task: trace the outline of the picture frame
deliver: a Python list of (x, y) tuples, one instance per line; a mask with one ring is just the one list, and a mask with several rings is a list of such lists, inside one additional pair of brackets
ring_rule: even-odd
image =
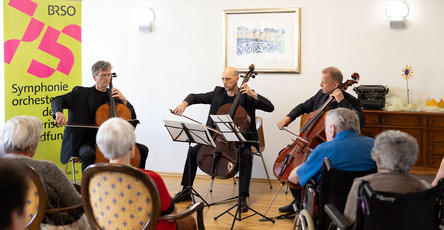
[(225, 67), (230, 66), (236, 67), (240, 71), (248, 71), (249, 64), (254, 64), (257, 72), (284, 73), (300, 73), (301, 69), (301, 57), (300, 53), (301, 45), (301, 8), (293, 8), (246, 9), (224, 9), (225, 27)]

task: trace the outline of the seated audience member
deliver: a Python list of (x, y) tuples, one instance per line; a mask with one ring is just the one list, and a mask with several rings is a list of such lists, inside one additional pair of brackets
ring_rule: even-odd
[(438, 184), (439, 179), (444, 178), (444, 158), (443, 158), (440, 165), (439, 169), (436, 176), (431, 185), (434, 187)]
[[(96, 142), (98, 147), (106, 158), (110, 160), (111, 163), (130, 165), (130, 159), (134, 156), (136, 137), (133, 126), (128, 122), (120, 118), (110, 118), (100, 126), (96, 136)], [(156, 185), (160, 195), (161, 203), (161, 214), (164, 215), (176, 212), (175, 206), (172, 202), (171, 197), (161, 177), (156, 172), (142, 169), (138, 168), (152, 178)], [(190, 216), (177, 221), (177, 229), (196, 229), (194, 218)], [(176, 223), (174, 222), (164, 220), (160, 220), (154, 229), (176, 229)]]
[[(7, 121), (1, 133), (1, 138), (3, 142), (6, 155), (5, 157), (24, 164), (33, 167), (42, 178), (48, 195), (48, 209), (70, 207), (81, 203), (81, 197), (65, 174), (57, 165), (52, 162), (32, 159), (36, 151), (43, 128), (42, 122), (38, 118), (30, 116), (16, 116)], [(83, 210), (66, 213), (47, 213), (42, 222), (47, 229), (51, 226), (58, 226), (62, 225), (67, 229), (83, 229), (88, 228), (86, 218), (83, 214)]]
[(354, 222), (356, 214), (357, 191), (362, 181), (369, 181), (370, 185), (375, 191), (392, 192), (404, 194), (406, 193), (422, 191), (426, 189), (425, 185), (420, 181), (408, 174), (417, 159), (418, 151), (418, 147), (417, 140), (408, 134), (400, 131), (389, 130), (381, 133), (376, 136), (375, 144), (371, 152), (372, 158), (375, 160), (378, 167), (378, 173), (373, 174), (355, 179), (347, 199), (344, 215), (349, 221)]
[[(289, 175), (289, 181), (304, 186), (312, 178), (316, 178), (319, 183), (322, 167), (324, 157), (328, 157), (334, 168), (347, 171), (364, 171), (376, 169), (376, 164), (369, 155), (374, 143), (374, 139), (369, 137), (359, 136), (360, 128), (359, 117), (355, 111), (345, 108), (337, 108), (327, 112), (325, 120), (325, 131), (327, 142), (322, 143), (315, 148), (308, 157), (306, 162), (295, 168)], [(287, 212), (296, 211), (289, 205), (279, 208), (279, 212)], [(299, 207), (300, 195), (292, 202)], [(301, 192), (301, 189), (296, 189), (298, 196)]]
[(0, 159), (0, 229), (5, 230), (24, 230), (26, 225), (26, 215), (24, 210), (27, 192), (26, 185), (26, 177), (25, 170), (21, 168), (19, 164), (6, 159)]

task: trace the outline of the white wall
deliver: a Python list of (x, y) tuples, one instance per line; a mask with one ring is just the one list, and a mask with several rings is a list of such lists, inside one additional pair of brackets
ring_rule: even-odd
[[(405, 81), (401, 76), (401, 69), (407, 64), (413, 66), (413, 78), (409, 81), (411, 103), (424, 103), (426, 96), (443, 97), (440, 65), (443, 61), (444, 42), (444, 2), (440, 0), (405, 0), (411, 9), (406, 21), (406, 28), (401, 30), (391, 30), (385, 12), (385, 0), (339, 0), (335, 1), (321, 0), (277, 0), (273, 1), (257, 0), (238, 1), (234, 0), (175, 0), (161, 1), (147, 0), (146, 4), (154, 9), (157, 16), (152, 33), (144, 34), (138, 32), (135, 16), (136, 9), (143, 3), (139, 0), (84, 0), (83, 5), (82, 35), (83, 43), (83, 82), (85, 86), (93, 85), (89, 68), (98, 59), (110, 60), (119, 76), (113, 84), (122, 91), (135, 107), (141, 124), (137, 129), (138, 141), (146, 144), (150, 149), (147, 168), (162, 172), (181, 172), (186, 156), (187, 145), (183, 143), (173, 143), (163, 125), (162, 119), (178, 120), (167, 111), (174, 108), (191, 92), (206, 92), (221, 84), (220, 74), (224, 66), (223, 9), (302, 7), (302, 41), (301, 48), (302, 74), (259, 74), (257, 78), (250, 81), (250, 86), (273, 102), (276, 108), (273, 113), (258, 112), (258, 116), (264, 116), (266, 145), (265, 158), (270, 172), (279, 150), (291, 142), (291, 135), (277, 129), (276, 123), (295, 106), (314, 94), (319, 89), (320, 73), (322, 68), (333, 65), (339, 67), (347, 79), (353, 71), (361, 74), (361, 84), (386, 84), (395, 95), (405, 97)], [(185, 114), (205, 123), (209, 106), (195, 105), (187, 109)], [(260, 160), (256, 158), (252, 177), (265, 177)], [(4, 101), (0, 101), (0, 119), (4, 121)], [(299, 120), (290, 124), (290, 129), (298, 132)], [(4, 89), (0, 86), (0, 94), (4, 95)], [(3, 65), (0, 65), (0, 72), (3, 73)]]

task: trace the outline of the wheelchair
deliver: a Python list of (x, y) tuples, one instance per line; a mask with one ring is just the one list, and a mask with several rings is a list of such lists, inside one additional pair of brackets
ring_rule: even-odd
[(434, 230), (438, 230), (443, 223), (444, 211), (444, 206), (443, 202), (444, 194), (444, 179), (441, 179), (436, 187), (424, 191), (404, 194), (376, 191), (372, 189), (368, 181), (362, 182), (358, 191), (359, 196), (358, 201), (358, 208), (356, 212), (356, 219), (355, 223), (349, 223), (342, 214), (336, 209), (334, 205), (330, 204), (325, 205), (325, 211), (337, 227), (335, 228), (340, 230), (357, 229), (355, 230), (367, 229), (390, 230), (395, 229), (412, 230), (417, 229)]
[(302, 192), (301, 210), (297, 214), (294, 220), (293, 229), (300, 230), (323, 230), (328, 229), (331, 221), (323, 208), (325, 204), (330, 203), (334, 204), (342, 212), (343, 212), (349, 191), (355, 178), (378, 172), (376, 168), (371, 170), (361, 171), (348, 171), (335, 169), (328, 158), (324, 158), (321, 174), (321, 181), (318, 187), (314, 179), (305, 185)]

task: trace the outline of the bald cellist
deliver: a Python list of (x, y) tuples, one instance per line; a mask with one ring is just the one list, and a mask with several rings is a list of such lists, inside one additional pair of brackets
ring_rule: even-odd
[[(303, 114), (307, 114), (319, 109), (330, 96), (334, 97), (334, 101), (329, 104), (328, 109), (342, 108), (346, 108), (354, 110), (357, 112), (359, 119), (360, 127), (364, 127), (365, 121), (361, 108), (361, 104), (359, 100), (350, 94), (337, 88), (343, 83), (343, 76), (341, 71), (336, 67), (327, 67), (321, 71), (321, 81), (320, 85), (321, 89), (313, 96), (290, 111), (290, 113), (280, 120), (277, 124), (278, 128), (282, 130), (298, 117)], [(301, 189), (296, 189), (290, 188), (292, 194), (295, 199), (288, 205), (279, 208), (279, 212), (291, 213), (295, 212), (294, 207), (300, 208), (301, 193)]]
[[(111, 73), (112, 67), (111, 63), (106, 61), (97, 61), (92, 67), (92, 76), (96, 84), (91, 87), (84, 87), (78, 86), (74, 87), (72, 91), (66, 94), (55, 97), (51, 102), (51, 106), (54, 122), (57, 126), (69, 124), (95, 125), (95, 118), (96, 110), (102, 105), (110, 101), (110, 98), (107, 91), (112, 75)], [(95, 140), (97, 129), (93, 128), (65, 127), (61, 150), (61, 155), (60, 159), (63, 164), (66, 164), (72, 156), (77, 156), (81, 158), (83, 172), (89, 165), (94, 163), (96, 158), (96, 145)], [(112, 97), (116, 99), (116, 102), (127, 106), (131, 113), (132, 120), (136, 118), (135, 110), (131, 104), (117, 88), (111, 89)], [(142, 144), (136, 143), (140, 151), (141, 159), (139, 168), (145, 168), (145, 164), (148, 153), (148, 148)], [(63, 109), (68, 109), (68, 121), (63, 113)]]
[[(207, 126), (213, 126), (213, 122), (209, 115), (215, 114), (224, 104), (233, 103), (235, 97), (240, 93), (239, 105), (245, 109), (251, 118), (251, 122), (249, 127), (250, 133), (244, 137), (248, 140), (258, 140), (258, 137), (255, 122), (255, 110), (257, 109), (269, 112), (274, 111), (274, 106), (269, 100), (252, 90), (246, 83), (238, 87), (239, 73), (237, 69), (233, 67), (226, 67), (222, 73), (222, 77), (223, 87), (216, 86), (214, 90), (206, 93), (194, 94), (189, 94), (182, 103), (173, 110), (173, 114), (182, 115), (187, 106), (194, 104), (210, 104), (210, 109), (207, 122)], [(241, 190), (240, 194), (242, 202), (241, 211), (244, 212), (248, 211), (246, 199), (249, 195), (249, 189), (251, 176), (252, 162), (251, 143), (245, 143), (245, 147), (241, 149), (241, 170), (239, 173)], [(196, 172), (198, 166), (196, 161), (198, 152), (202, 145), (198, 144), (191, 148), (189, 153), (191, 167), (185, 164), (181, 185), (185, 189), (193, 184)], [(177, 203), (189, 200), (191, 200), (191, 194), (186, 192), (180, 192), (173, 198), (173, 202)]]

